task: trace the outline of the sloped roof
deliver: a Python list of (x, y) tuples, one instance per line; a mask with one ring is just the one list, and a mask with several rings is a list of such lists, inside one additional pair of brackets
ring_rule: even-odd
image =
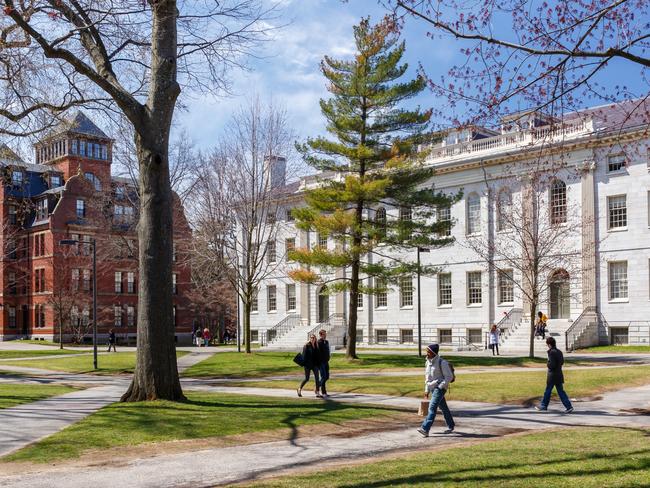
[(0, 144), (0, 160), (4, 163), (13, 164), (20, 163), (24, 164), (24, 162), (13, 150), (3, 143), (4, 144)]
[(60, 123), (53, 131), (51, 135), (54, 135), (64, 133), (70, 133), (106, 139), (110, 139), (94, 122), (81, 111), (77, 111), (72, 117)]

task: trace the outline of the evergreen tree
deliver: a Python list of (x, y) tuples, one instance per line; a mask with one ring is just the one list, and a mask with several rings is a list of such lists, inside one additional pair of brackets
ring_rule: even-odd
[[(401, 277), (410, 276), (417, 271), (416, 264), (403, 258), (388, 257), (383, 251), (391, 250), (391, 256), (403, 256), (417, 247), (435, 247), (448, 244), (452, 238), (442, 236), (451, 225), (450, 221), (433, 222), (435, 207), (451, 205), (453, 199), (433, 191), (431, 184), (433, 170), (424, 164), (425, 153), (418, 151), (432, 112), (399, 108), (400, 103), (420, 93), (425, 87), (425, 80), (421, 77), (405, 82), (397, 82), (407, 71), (407, 64), (400, 64), (405, 48), (404, 42), (400, 42), (396, 25), (389, 17), (372, 26), (367, 18), (353, 29), (357, 53), (352, 60), (337, 60), (326, 56), (321, 63), (321, 71), (328, 81), (328, 90), (333, 97), (319, 102), (327, 123), (327, 130), (332, 138), (317, 137), (298, 147), (307, 163), (319, 171), (321, 176), (316, 186), (306, 191), (306, 206), (293, 210), (299, 229), (314, 231), (333, 240), (335, 246), (329, 249), (320, 246), (293, 251), (289, 257), (302, 266), (289, 274), (297, 281), (324, 284), (330, 293), (349, 292), (347, 358), (356, 358), (357, 295), (383, 292), (392, 284), (398, 284)], [(334, 277), (334, 270), (346, 268), (345, 276)], [(423, 275), (436, 272), (430, 267), (421, 267)]]

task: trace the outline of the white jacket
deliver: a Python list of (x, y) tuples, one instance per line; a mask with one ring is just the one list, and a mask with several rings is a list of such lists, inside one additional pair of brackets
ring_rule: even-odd
[(440, 355), (436, 355), (433, 359), (425, 359), (425, 393), (431, 392), (435, 388), (446, 390), (453, 378), (451, 370), (447, 361), (441, 358)]
[(498, 345), (499, 343), (500, 332), (498, 328), (497, 327), (496, 331), (490, 331), (489, 334), (489, 344), (494, 345), (494, 344)]

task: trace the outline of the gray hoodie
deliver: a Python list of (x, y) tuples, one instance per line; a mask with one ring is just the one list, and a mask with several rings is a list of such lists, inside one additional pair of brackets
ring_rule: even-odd
[(447, 361), (441, 358), (440, 355), (436, 355), (434, 358), (425, 360), (425, 393), (431, 392), (435, 388), (446, 390), (453, 377), (451, 370)]

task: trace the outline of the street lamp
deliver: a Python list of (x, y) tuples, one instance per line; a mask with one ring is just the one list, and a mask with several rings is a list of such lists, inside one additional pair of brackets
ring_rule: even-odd
[[(97, 348), (97, 283), (96, 260), (96, 241), (93, 237), (89, 242), (84, 241), (84, 244), (89, 243), (92, 245), (92, 258), (93, 294), (93, 366), (95, 370), (98, 369)], [(61, 245), (78, 245), (80, 241), (73, 239), (64, 239), (59, 241)]]
[(421, 276), (420, 267), (420, 253), (428, 253), (430, 249), (426, 248), (422, 248), (418, 246), (417, 249), (417, 299), (418, 303), (417, 308), (418, 332), (418, 356), (421, 357), (422, 355), (422, 346), (421, 323), (421, 301), (420, 280)]

